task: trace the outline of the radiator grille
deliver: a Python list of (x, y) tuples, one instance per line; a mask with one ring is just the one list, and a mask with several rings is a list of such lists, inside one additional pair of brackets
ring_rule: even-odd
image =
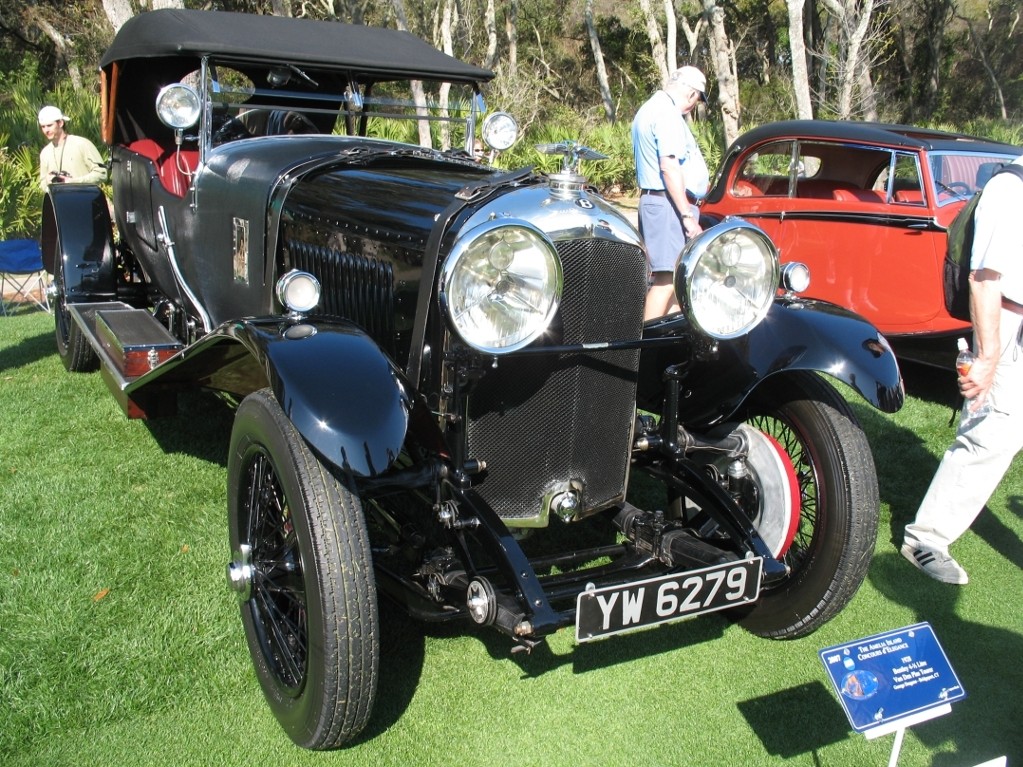
[(320, 313), (341, 317), (352, 321), (364, 329), (389, 353), (393, 353), (395, 336), (395, 302), (393, 269), (392, 264), (318, 245), (293, 241), (288, 241), (291, 267), (312, 273), (321, 283)]
[[(584, 482), (586, 509), (601, 507), (623, 496), (627, 473), (634, 416), (638, 350), (564, 355), (513, 357), (501, 360), (497, 369), (483, 379), (469, 400), (468, 455), (486, 460), (489, 470), (477, 489), (483, 497), (505, 520), (536, 518), (540, 514), (543, 495), (575, 479)], [(559, 243), (558, 250), (565, 270), (565, 287), (554, 329), (559, 342), (570, 344), (639, 338), (646, 288), (646, 258), (639, 247), (604, 240), (590, 239)]]

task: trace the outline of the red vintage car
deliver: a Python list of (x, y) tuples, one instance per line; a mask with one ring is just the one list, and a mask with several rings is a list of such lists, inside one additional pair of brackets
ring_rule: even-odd
[(805, 295), (837, 303), (866, 317), (886, 335), (899, 358), (950, 367), (955, 357), (955, 337), (969, 333), (969, 325), (951, 317), (945, 309), (942, 276), (948, 226), (960, 209), (1000, 165), (1023, 153), (1023, 148), (966, 135), (902, 125), (857, 122), (785, 121), (768, 124), (745, 133), (729, 148), (702, 208), (705, 225), (730, 215), (741, 216), (764, 229), (779, 248), (783, 262), (800, 261), (810, 267), (811, 283)]

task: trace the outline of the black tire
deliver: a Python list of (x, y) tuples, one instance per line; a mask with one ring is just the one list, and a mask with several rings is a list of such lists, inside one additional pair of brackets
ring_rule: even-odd
[(245, 397), (235, 416), (228, 462), (229, 533), (234, 560), (229, 570), (230, 580), (242, 599), (241, 612), (248, 645), (263, 692), (276, 718), (296, 745), (319, 750), (337, 748), (354, 738), (366, 725), (373, 707), (378, 681), (379, 647), (377, 601), (368, 539), (360, 502), (311, 451), (267, 389)]
[(58, 353), (66, 369), (71, 372), (90, 372), (99, 368), (99, 359), (79, 326), (71, 317), (68, 306), (63, 263), (58, 247), (54, 257), (54, 268), (53, 283), (55, 291), (55, 298), (53, 307), (55, 327), (55, 338)]
[(753, 634), (773, 638), (795, 638), (810, 634), (833, 617), (850, 601), (864, 580), (875, 548), (879, 513), (879, 500), (876, 473), (867, 439), (847, 403), (832, 386), (813, 373), (799, 372), (766, 380), (747, 407), (746, 422), (777, 439), (795, 467), (801, 498), (800, 518), (793, 542), (781, 559), (791, 568), (788, 577), (762, 591), (760, 599), (741, 613), (741, 624)]

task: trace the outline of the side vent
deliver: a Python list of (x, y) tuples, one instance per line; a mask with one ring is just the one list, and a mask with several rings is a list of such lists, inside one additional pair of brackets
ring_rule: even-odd
[(321, 282), (322, 294), (319, 313), (341, 317), (350, 320), (364, 329), (389, 353), (394, 352), (395, 330), (394, 323), (395, 305), (393, 268), (391, 264), (318, 245), (288, 240), (287, 247), (290, 257), (290, 266), (313, 274)]

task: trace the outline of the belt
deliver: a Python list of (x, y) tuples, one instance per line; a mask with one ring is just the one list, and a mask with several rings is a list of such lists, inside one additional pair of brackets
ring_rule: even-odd
[(1002, 296), (1002, 307), (1005, 309), (1020, 315), (1023, 315), (1023, 304), (1011, 300)]
[[(667, 194), (666, 190), (642, 189), (641, 192), (641, 196), (651, 195), (661, 197), (665, 197)], [(699, 204), (699, 199), (693, 193), (686, 189), (686, 197), (688, 202), (692, 204)]]

